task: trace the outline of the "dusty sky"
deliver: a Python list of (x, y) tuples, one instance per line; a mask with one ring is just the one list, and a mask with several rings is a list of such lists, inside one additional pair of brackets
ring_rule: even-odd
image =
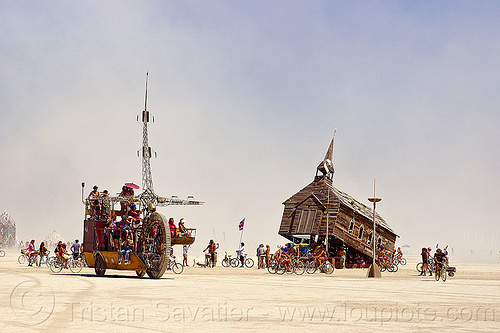
[(500, 20), (499, 1), (422, 1), (345, 2), (317, 1), (147, 1), (94, 1), (74, 2), (0, 1), (0, 211), (7, 210), (17, 222), (19, 239), (41, 239), (55, 229), (67, 239), (82, 238), (81, 181), (87, 182), (86, 196), (94, 184), (115, 194), (127, 180), (141, 184), (141, 162), (136, 153), (141, 146), (142, 133), (135, 117), (143, 110), (145, 72), (149, 71), (149, 109), (157, 121), (150, 126), (150, 144), (159, 156), (151, 162), (155, 190), (160, 195), (194, 196), (207, 202), (203, 207), (162, 208), (162, 212), (199, 229), (194, 251), (199, 252), (212, 237), (221, 243), (222, 250), (234, 251), (239, 238), (238, 221), (247, 218), (243, 238), (250, 249), (262, 242), (273, 245), (285, 242), (277, 233), (283, 208), (282, 202), (311, 182), (336, 128), (334, 160), (336, 186), (366, 204), (373, 193), (373, 178), (377, 181), (378, 211), (401, 237), (398, 245), (409, 243), (413, 249), (438, 243), (466, 252), (498, 253), (500, 226), (496, 205), (500, 184)]

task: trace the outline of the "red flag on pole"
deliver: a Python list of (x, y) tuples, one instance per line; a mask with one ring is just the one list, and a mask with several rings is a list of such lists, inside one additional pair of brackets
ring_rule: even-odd
[(238, 229), (239, 227), (239, 231), (242, 231), (244, 226), (245, 221), (245, 217), (239, 224)]

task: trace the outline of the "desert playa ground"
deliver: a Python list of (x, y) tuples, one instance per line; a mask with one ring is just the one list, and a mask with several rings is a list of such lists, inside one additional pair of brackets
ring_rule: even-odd
[(436, 282), (431, 276), (419, 277), (415, 269), (418, 257), (410, 257), (407, 266), (401, 266), (397, 273), (383, 273), (382, 279), (367, 279), (365, 269), (337, 270), (330, 276), (318, 273), (311, 275), (271, 275), (265, 270), (241, 268), (215, 268), (187, 267), (181, 275), (175, 275), (169, 270), (161, 279), (137, 278), (134, 272), (107, 271), (105, 277), (95, 277), (93, 269), (85, 268), (78, 275), (65, 271), (54, 275), (47, 267), (35, 268), (17, 264), (17, 252), (9, 252), (0, 261), (0, 332), (76, 332), (126, 332), (130, 331), (145, 332), (281, 332), (292, 329), (297, 332), (417, 332), (435, 330), (449, 332), (500, 332), (500, 262), (486, 263), (454, 262), (458, 270), (456, 276), (445, 281)]

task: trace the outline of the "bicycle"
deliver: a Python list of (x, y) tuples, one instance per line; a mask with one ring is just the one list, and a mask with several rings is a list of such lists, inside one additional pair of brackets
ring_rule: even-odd
[(232, 258), (230, 254), (229, 256), (227, 253), (227, 251), (225, 251), (225, 255), (223, 260), (221, 261), (221, 265), (226, 268), (232, 266), (232, 260), (236, 259), (234, 258)]
[(398, 253), (394, 259), (395, 260), (393, 260), (396, 265), (400, 264), (404, 266), (405, 264), (406, 266), (407, 261), (403, 256), (401, 253)]
[(241, 261), (239, 257), (232, 258), (231, 262), (231, 266), (234, 267), (238, 267), (238, 266), (250, 268), (254, 266), (254, 262), (252, 258), (247, 257), (247, 255), (244, 255), (243, 266), (242, 264), (241, 266)]
[(169, 261), (169, 269), (170, 269), (176, 274), (181, 274), (183, 271), (184, 266), (179, 263), (176, 262), (176, 257), (171, 257)]
[(18, 262), (19, 264), (23, 264), (27, 261), (28, 257), (27, 253), (27, 249), (21, 249), (21, 254), (18, 258)]
[[(428, 265), (426, 271), (425, 273), (424, 271), (424, 276), (427, 272), (427, 271), (432, 275), (433, 272), (434, 274), (435, 266), (434, 262), (435, 261), (431, 260)], [(419, 262), (416, 266), (416, 270), (420, 273), (422, 273), (422, 270), (423, 262)]]
[(435, 274), (435, 279), (437, 282), (441, 278), (443, 282), (445, 282), (447, 278), (447, 272), (444, 264), (440, 263), (436, 269)]
[(51, 262), (49, 267), (53, 273), (59, 273), (63, 268), (69, 268), (71, 272), (75, 273), (79, 273), (81, 270), (83, 265), (82, 264), (79, 260), (76, 260), (72, 257), (69, 258), (66, 267), (64, 261), (60, 258), (58, 257), (57, 259)]

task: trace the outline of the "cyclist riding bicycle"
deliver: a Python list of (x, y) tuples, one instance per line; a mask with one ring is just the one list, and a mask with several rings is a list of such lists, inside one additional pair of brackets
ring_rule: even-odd
[(444, 253), (438, 248), (434, 256), (434, 260), (436, 265), (436, 272), (441, 269), (446, 261), (446, 257)]

